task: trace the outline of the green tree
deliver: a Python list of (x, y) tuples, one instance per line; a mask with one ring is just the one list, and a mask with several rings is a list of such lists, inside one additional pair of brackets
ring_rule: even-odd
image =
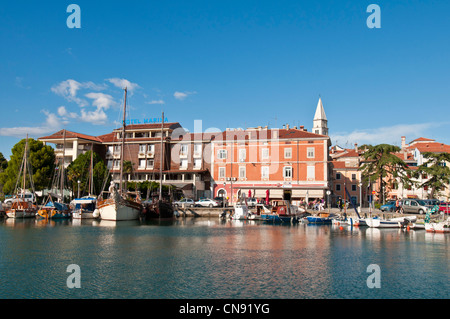
[[(78, 190), (80, 190), (80, 196), (83, 196), (89, 193), (90, 172), (91, 160), (91, 150), (78, 156), (67, 168), (67, 178), (71, 186), (74, 194), (78, 194)], [(110, 177), (108, 173), (108, 170), (104, 162), (98, 154), (95, 151), (92, 156), (93, 170), (92, 168), (93, 176), (92, 195), (100, 195), (101, 192), (104, 185), (109, 185), (109, 181)]]
[[(33, 183), (36, 190), (41, 190), (49, 187), (51, 183), (55, 166), (55, 156), (53, 148), (45, 145), (40, 141), (29, 138), (28, 141), (28, 156), (29, 166), (31, 169)], [(0, 184), (3, 184), (3, 192), (6, 194), (11, 194), (14, 192), (18, 179), (23, 158), (26, 141), (26, 139), (23, 139), (12, 147), (12, 155), (5, 170), (0, 175)], [(29, 177), (27, 179), (25, 188), (31, 188)], [(19, 183), (18, 187), (22, 185)]]
[(448, 185), (450, 178), (450, 169), (447, 165), (450, 161), (450, 153), (440, 153), (424, 152), (423, 157), (428, 160), (418, 167), (417, 171), (414, 172), (413, 177), (418, 178), (420, 174), (426, 174), (428, 179), (424, 182), (416, 184), (420, 187), (427, 187), (431, 189), (430, 197), (434, 198), (436, 192), (438, 193), (448, 187)]
[(378, 181), (380, 186), (378, 192), (379, 197), (384, 203), (385, 197), (386, 185), (389, 185), (398, 180), (405, 185), (409, 185), (411, 182), (408, 176), (409, 170), (407, 164), (397, 156), (394, 154), (400, 151), (399, 147), (387, 144), (380, 144), (375, 146), (365, 145), (365, 150), (363, 154), (363, 162), (360, 168), (362, 172), (363, 183), (366, 184)]

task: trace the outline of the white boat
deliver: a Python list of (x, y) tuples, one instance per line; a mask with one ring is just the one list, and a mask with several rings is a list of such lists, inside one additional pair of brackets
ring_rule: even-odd
[(249, 212), (248, 206), (244, 204), (238, 203), (236, 203), (234, 209), (234, 213), (231, 217), (232, 219), (237, 220), (244, 220), (248, 218)]
[(89, 219), (98, 218), (99, 216), (99, 212), (96, 208), (96, 202), (98, 200), (94, 197), (85, 196), (87, 197), (85, 197), (74, 199), (71, 203), (74, 207), (72, 211), (72, 218), (77, 219)]
[(367, 226), (375, 228), (400, 228), (405, 227), (409, 224), (411, 224), (415, 222), (417, 218), (416, 216), (407, 216), (405, 217), (400, 217), (388, 219), (374, 218), (367, 218), (365, 219)]
[(121, 138), (122, 141), (121, 146), (121, 153), (119, 161), (120, 163), (120, 173), (119, 184), (120, 188), (118, 192), (113, 181), (111, 184), (109, 190), (109, 198), (98, 202), (97, 205), (98, 211), (102, 220), (118, 221), (133, 220), (138, 220), (143, 209), (142, 204), (136, 201), (131, 200), (125, 197), (125, 193), (122, 188), (123, 174), (123, 158), (125, 133), (126, 113), (126, 106), (127, 88), (124, 88), (124, 93), (123, 124)]
[(436, 222), (429, 222), (425, 223), (425, 229), (427, 232), (442, 233), (450, 233), (450, 219), (449, 217), (446, 221)]
[(98, 211), (102, 220), (116, 221), (133, 220), (138, 220), (142, 209), (142, 205), (134, 201), (122, 198), (114, 187), (113, 193), (112, 193), (110, 198), (98, 202), (97, 205)]

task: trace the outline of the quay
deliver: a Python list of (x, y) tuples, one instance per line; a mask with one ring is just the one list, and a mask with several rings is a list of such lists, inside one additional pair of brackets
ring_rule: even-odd
[[(186, 208), (180, 207), (175, 209), (175, 214), (180, 217), (193, 217), (204, 218), (219, 217), (224, 211), (229, 212), (234, 212), (234, 207), (230, 206), (231, 207), (215, 207), (211, 208), (205, 207), (198, 207)], [(361, 218), (374, 217), (379, 217), (385, 219), (393, 218), (398, 217), (417, 216), (417, 220), (422, 220), (425, 218), (425, 214), (422, 215), (418, 214), (402, 214), (390, 212), (382, 212), (381, 210), (375, 209), (371, 211), (367, 208), (363, 208), (360, 214)], [(348, 218), (357, 218), (356, 212), (353, 210), (347, 209), (347, 213), (343, 210), (341, 211), (337, 208), (330, 209), (330, 213), (339, 215), (343, 216), (345, 212)], [(310, 209), (306, 212), (312, 215), (315, 215), (319, 213), (328, 213), (327, 209), (320, 211)], [(254, 212), (254, 209), (250, 209), (251, 212)]]

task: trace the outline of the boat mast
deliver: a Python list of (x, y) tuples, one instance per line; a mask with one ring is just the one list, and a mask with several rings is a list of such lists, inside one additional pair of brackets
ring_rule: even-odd
[(28, 133), (26, 136), (26, 142), (24, 152), (24, 166), (23, 179), (22, 198), (24, 201), (25, 197), (26, 179), (26, 174), (27, 162), (27, 158), (28, 140)]
[(164, 112), (162, 112), (162, 116), (161, 133), (161, 138), (160, 145), (161, 143), (160, 160), (160, 175), (159, 192), (159, 199), (161, 202), (162, 198), (162, 175), (163, 157), (163, 136), (164, 118)]
[(124, 150), (125, 132), (125, 128), (126, 122), (125, 124), (126, 118), (126, 107), (127, 91), (127, 87), (125, 87), (124, 90), (124, 100), (123, 117), (122, 136), (121, 150), (120, 165), (120, 182), (119, 191), (122, 196), (123, 191), (123, 187), (122, 183), (123, 177), (123, 162)]
[(61, 168), (60, 175), (60, 192), (61, 196), (59, 200), (60, 203), (63, 203), (64, 201), (63, 193), (64, 189), (64, 171), (65, 153), (65, 145), (66, 131), (64, 128), (63, 133), (63, 152)]
[(89, 195), (92, 195), (93, 193), (93, 143), (91, 143), (91, 151), (90, 168), (89, 185)]

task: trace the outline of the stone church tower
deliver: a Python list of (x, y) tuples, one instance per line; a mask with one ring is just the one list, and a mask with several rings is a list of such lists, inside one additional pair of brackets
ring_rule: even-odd
[(328, 131), (327, 120), (323, 106), (321, 99), (322, 98), (319, 98), (313, 122), (312, 134), (313, 133), (324, 135), (328, 135)]

